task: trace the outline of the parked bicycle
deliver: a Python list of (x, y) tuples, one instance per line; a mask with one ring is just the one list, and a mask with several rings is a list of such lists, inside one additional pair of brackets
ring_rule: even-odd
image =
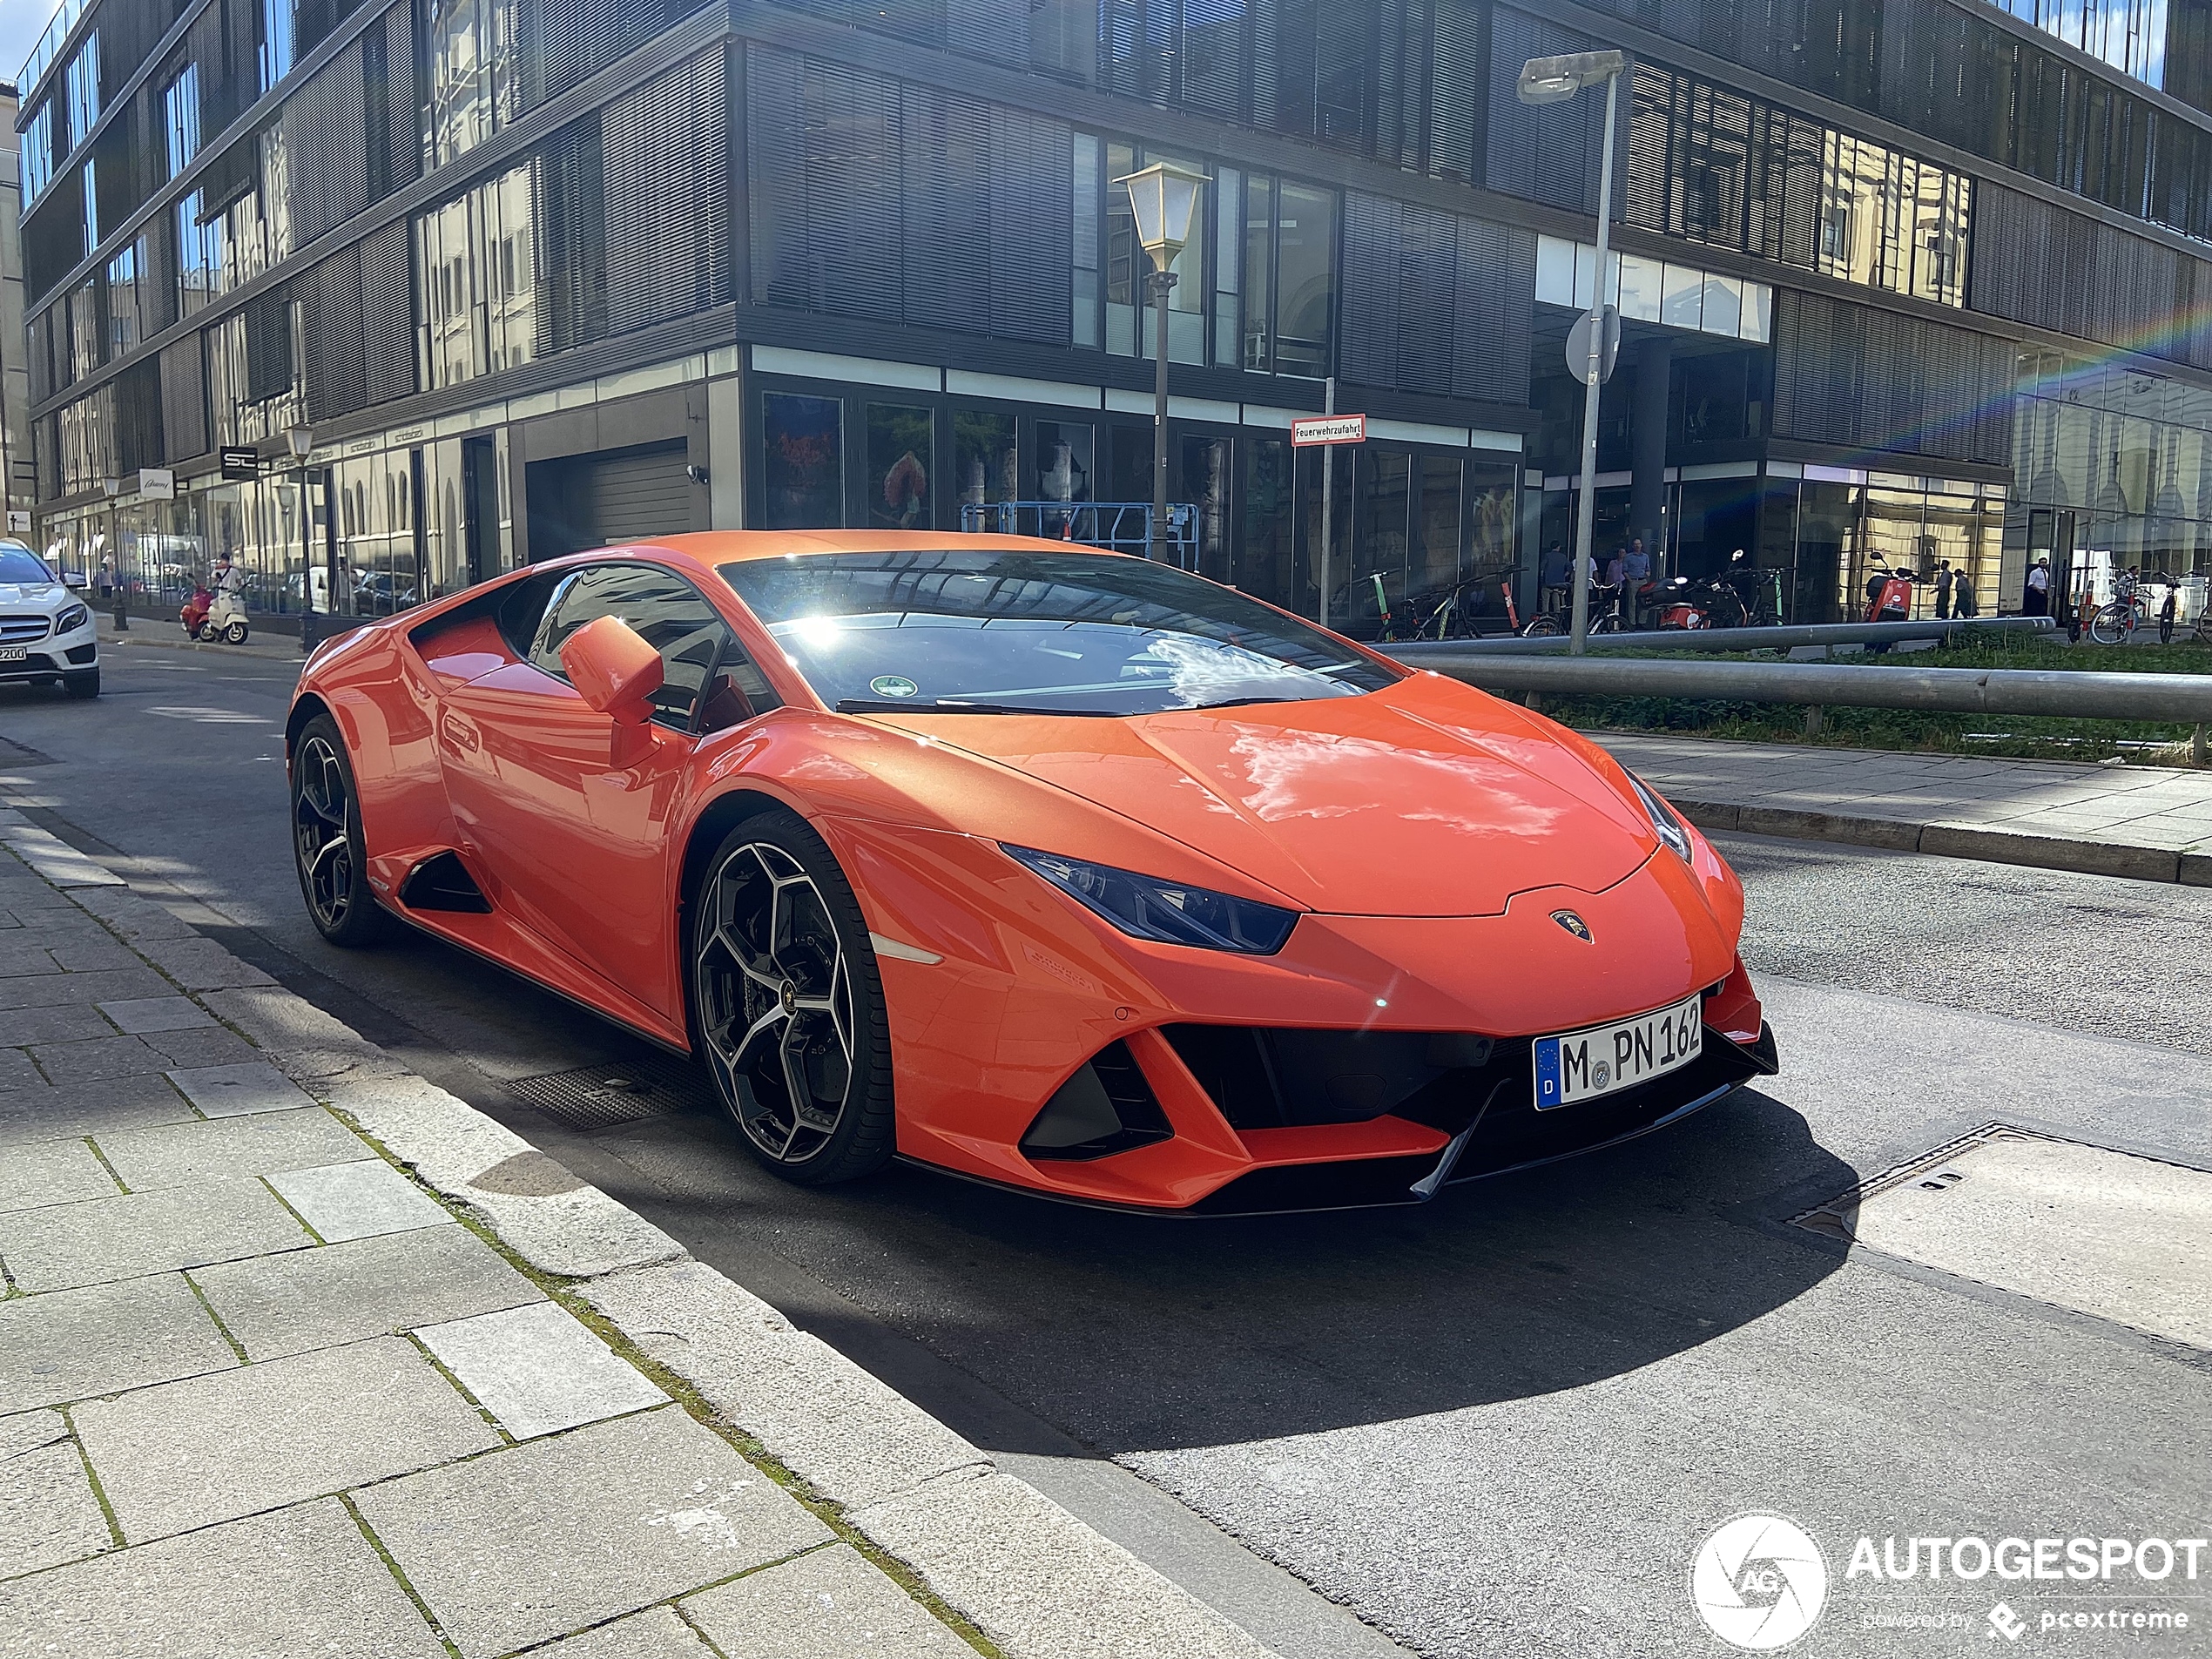
[(2113, 599), (2096, 609), (2085, 630), (2094, 643), (2107, 645), (2129, 644), (2136, 631), (2149, 624), (2150, 596), (2140, 586), (2130, 597)]
[[(1551, 637), (1565, 631), (1557, 617), (1541, 612), (1524, 623), (1519, 616), (1510, 580), (1472, 580), (1455, 583), (1436, 599), (1434, 590), (1422, 598), (1435, 600), (1429, 605), (1410, 597), (1393, 606), (1388, 602), (1379, 573), (1372, 577), (1378, 606), (1384, 618), (1381, 639), (1386, 642), (1421, 639), (1478, 638), (1502, 631), (1527, 637)], [(1501, 603), (1503, 629), (1496, 627), (1489, 601), (1493, 590)]]

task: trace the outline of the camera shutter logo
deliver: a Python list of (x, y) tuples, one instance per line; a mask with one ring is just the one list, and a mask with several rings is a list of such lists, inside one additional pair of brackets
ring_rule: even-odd
[(1801, 1528), (1786, 1518), (1750, 1513), (1726, 1521), (1705, 1539), (1692, 1560), (1689, 1586), (1691, 1602), (1713, 1634), (1735, 1649), (1769, 1652), (1789, 1645), (1814, 1628), (1825, 1604), (1829, 1572), (1817, 1543)]

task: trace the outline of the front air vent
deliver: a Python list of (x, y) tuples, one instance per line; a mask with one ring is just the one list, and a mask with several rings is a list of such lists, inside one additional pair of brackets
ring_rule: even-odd
[(399, 895), (401, 903), (411, 910), (487, 914), (493, 907), (455, 853), (448, 849), (418, 863), (402, 881)]
[(1035, 1161), (1077, 1161), (1096, 1159), (1171, 1137), (1173, 1132), (1143, 1071), (1123, 1042), (1116, 1041), (1076, 1070), (1049, 1101), (1022, 1140), (1021, 1150)]

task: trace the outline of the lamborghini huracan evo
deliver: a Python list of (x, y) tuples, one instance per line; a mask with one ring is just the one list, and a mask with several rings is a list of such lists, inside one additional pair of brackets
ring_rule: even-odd
[(690, 535), (542, 563), (327, 642), (305, 668), (286, 733), (297, 870), (313, 921), (336, 944), (368, 943), (396, 917), (514, 970), (670, 1049), (698, 1056), (751, 1150), (777, 1174), (809, 1184), (859, 1177), (894, 1157), (1065, 1199), (1153, 1211), (1230, 1213), (1424, 1201), (1445, 1185), (1615, 1143), (1677, 1119), (1776, 1066), (1774, 1042), (1737, 952), (1743, 889), (1705, 839), (1598, 746), (1530, 711), (1385, 658), (1223, 586), (1159, 563), (1050, 541), (887, 531)]

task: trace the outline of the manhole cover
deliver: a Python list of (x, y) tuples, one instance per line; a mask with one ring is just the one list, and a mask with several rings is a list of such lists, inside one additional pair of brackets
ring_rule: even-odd
[(612, 1062), (509, 1081), (504, 1086), (536, 1109), (572, 1129), (589, 1130), (660, 1116), (674, 1116), (711, 1109), (713, 1104), (709, 1081), (696, 1067), (671, 1058), (644, 1058)]
[(1896, 1168), (1793, 1218), (1799, 1226), (2025, 1296), (2115, 1322), (2200, 1349), (2212, 1350), (2212, 1172), (1992, 1123)]

